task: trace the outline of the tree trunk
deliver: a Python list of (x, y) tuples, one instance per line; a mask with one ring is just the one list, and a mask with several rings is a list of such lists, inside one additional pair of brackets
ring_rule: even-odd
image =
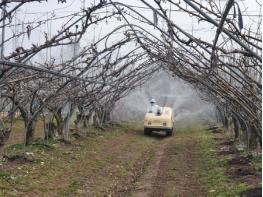
[(245, 142), (246, 146), (249, 147), (249, 137), (248, 133), (250, 131), (248, 131), (249, 129), (247, 125), (247, 123), (242, 120), (238, 121), (240, 122), (240, 125), (242, 132), (239, 138), (244, 142)]
[(63, 132), (63, 119), (61, 115), (62, 114), (55, 113), (54, 115), (57, 125), (57, 132), (59, 136), (62, 136)]
[(84, 118), (82, 114), (80, 113), (81, 114), (77, 114), (75, 123), (76, 129), (78, 129), (82, 128), (83, 122), (84, 121), (83, 118)]
[(90, 115), (85, 115), (85, 116), (83, 120), (83, 128), (87, 128), (89, 124), (89, 120), (90, 120), (92, 114), (88, 114)]
[(258, 143), (256, 131), (254, 125), (251, 125), (249, 129), (249, 147), (247, 147), (251, 150), (252, 150), (258, 147)]
[(34, 139), (35, 128), (37, 120), (33, 119), (28, 121), (27, 120), (26, 127), (26, 131), (25, 144), (28, 145), (32, 143)]
[(240, 130), (240, 126), (238, 120), (234, 117), (232, 117), (234, 127), (235, 141), (239, 138)]
[(93, 124), (95, 127), (99, 127), (99, 123), (96, 112), (93, 117)]
[(11, 129), (9, 128), (4, 128), (0, 130), (0, 151), (1, 149), (5, 144), (9, 138), (11, 131)]
[(30, 114), (25, 111), (27, 110), (25, 110), (20, 107), (19, 110), (20, 108), (21, 115), (23, 119), (25, 127), (25, 144), (28, 145), (33, 142), (35, 129), (36, 124), (37, 120), (38, 119), (32, 119), (30, 118)]
[(57, 127), (56, 126), (53, 122), (47, 122), (49, 123), (45, 123), (44, 126), (45, 134), (45, 138), (46, 140), (50, 139), (54, 139), (56, 132)]
[(106, 110), (105, 113), (104, 119), (104, 123), (109, 122), (111, 119), (110, 114), (111, 116), (111, 111), (110, 110)]
[(83, 114), (85, 113), (81, 113), (77, 115), (77, 118), (75, 124), (76, 124), (76, 128), (78, 129), (83, 128), (87, 128), (88, 124), (88, 122), (92, 114), (93, 113), (89, 113), (88, 115)]
[(225, 116), (224, 121), (224, 126), (228, 132), (229, 129), (229, 121), (227, 116)]
[(70, 121), (73, 115), (75, 109), (74, 105), (70, 104), (70, 108), (66, 116), (63, 121), (63, 135), (66, 136), (68, 135), (70, 128)]
[(224, 117), (222, 112), (219, 107), (216, 107), (217, 111), (216, 109), (217, 114), (216, 112), (217, 116), (217, 122), (222, 122), (220, 123), (224, 124)]

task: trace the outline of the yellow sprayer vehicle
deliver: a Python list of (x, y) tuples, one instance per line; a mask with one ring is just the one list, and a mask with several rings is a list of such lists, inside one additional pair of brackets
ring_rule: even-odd
[(170, 136), (172, 135), (175, 128), (174, 127), (174, 116), (172, 108), (168, 107), (162, 107), (160, 111), (161, 112), (154, 113), (150, 112), (152, 113), (147, 112), (144, 119), (144, 134), (148, 135), (152, 133), (152, 131), (166, 131), (166, 133), (169, 137)]

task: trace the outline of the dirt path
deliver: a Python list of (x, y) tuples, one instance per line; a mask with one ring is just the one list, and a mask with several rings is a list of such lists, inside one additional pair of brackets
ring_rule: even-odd
[(196, 167), (195, 165), (198, 155), (196, 153), (196, 149), (197, 141), (192, 138), (184, 138), (180, 136), (175, 136), (171, 141), (165, 148), (164, 153), (161, 160), (158, 173), (154, 183), (152, 192), (150, 196), (178, 196), (182, 197), (199, 196), (205, 196), (205, 188), (202, 188), (202, 184), (200, 184), (193, 173)]
[[(126, 177), (121, 177), (122, 179), (114, 189), (112, 196), (150, 197), (173, 196), (184, 196), (189, 197), (194, 195), (197, 196), (205, 196), (205, 190), (195, 177), (193, 173), (196, 160), (198, 159), (198, 155), (195, 150), (196, 148), (197, 140), (194, 138), (176, 133), (173, 137), (168, 137), (163, 133), (155, 133), (150, 136), (143, 136), (144, 139), (151, 140), (149, 145), (144, 151), (137, 142), (131, 146), (138, 148), (136, 149), (132, 148), (124, 151), (120, 151), (118, 157), (126, 158), (128, 160), (132, 161), (135, 152), (141, 152), (130, 171), (131, 175)], [(142, 131), (138, 132), (142, 134)]]
[(134, 191), (131, 192), (131, 196), (138, 197), (143, 197), (150, 196), (153, 190), (154, 190), (154, 186), (155, 182), (157, 179), (158, 174), (160, 170), (160, 164), (161, 162), (164, 158), (165, 150), (164, 150), (167, 145), (168, 141), (169, 140), (164, 140), (159, 148), (153, 156), (150, 163), (149, 164), (146, 168), (144, 173), (140, 179), (135, 184), (135, 186)]
[[(16, 187), (13, 188), (12, 196), (112, 196), (118, 196), (122, 197), (127, 196), (143, 197), (150, 196), (172, 196), (179, 193), (183, 196), (190, 196), (189, 192), (199, 194), (201, 190), (197, 183), (191, 175), (193, 165), (191, 160), (192, 156), (191, 150), (195, 148), (194, 140), (180, 139), (180, 133), (168, 138), (164, 133), (154, 134), (151, 136), (144, 136), (142, 129), (133, 129), (129, 131), (119, 131), (111, 133), (106, 133), (90, 139), (77, 143), (77, 146), (66, 146), (58, 147), (53, 153), (52, 151), (46, 155), (41, 155), (41, 159), (46, 160), (45, 165), (34, 163), (20, 167), (16, 165), (16, 170), (23, 168), (26, 173), (23, 175), (21, 170), (15, 172), (13, 168), (9, 171), (23, 178), (16, 180)], [(10, 190), (4, 193), (7, 197)], [(30, 181), (31, 179), (38, 181)]]
[(173, 196), (194, 196), (204, 196), (205, 194), (201, 184), (196, 179), (192, 173), (194, 169), (195, 157), (195, 147), (196, 143), (195, 139), (189, 138), (185, 138), (177, 134), (173, 135), (175, 136), (163, 140), (159, 146), (153, 157), (151, 161), (147, 167), (144, 174), (136, 184), (136, 189), (132, 192), (131, 196), (138, 197), (150, 197)]
[[(208, 191), (207, 186), (202, 178), (209, 182), (208, 177), (201, 173), (206, 173), (206, 165), (209, 166), (210, 164), (206, 162), (207, 158), (204, 154), (209, 156), (214, 147), (209, 144), (213, 136), (202, 133), (204, 129), (185, 129), (177, 132), (171, 137), (166, 137), (164, 133), (156, 133), (150, 136), (145, 136), (142, 129), (125, 129), (120, 128), (113, 131), (103, 132), (96, 136), (86, 138), (77, 142), (73, 145), (59, 146), (53, 150), (45, 151), (41, 149), (34, 153), (38, 162), (25, 163), (12, 165), (9, 170), (4, 172), (2, 176), (5, 179), (0, 179), (0, 183), (3, 196), (67, 196), (130, 197), (161, 197), (178, 196), (182, 197), (203, 196), (214, 196), (206, 192), (215, 192), (215, 186), (210, 186)], [(222, 178), (224, 171), (216, 175)], [(210, 158), (213, 165), (217, 161)], [(219, 165), (217, 171), (222, 169)], [(205, 165), (200, 165), (201, 163), (206, 163)], [(213, 169), (212, 165), (209, 169)], [(211, 173), (219, 173), (215, 171)], [(15, 177), (12, 179), (7, 177)]]

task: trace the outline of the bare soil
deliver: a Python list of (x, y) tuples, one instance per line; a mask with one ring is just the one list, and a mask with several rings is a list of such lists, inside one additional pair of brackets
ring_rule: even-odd
[[(35, 153), (37, 162), (28, 162), (28, 157), (23, 157), (7, 158), (8, 161), (2, 165), (2, 169), (9, 173), (21, 178), (16, 180), (15, 185), (5, 185), (11, 191), (4, 190), (4, 196), (46, 196), (50, 197), (55, 196), (92, 196), (123, 197), (127, 196), (136, 197), (161, 197), (178, 196), (182, 197), (203, 196), (208, 196), (208, 190), (203, 182), (200, 181), (196, 173), (200, 163), (200, 158), (205, 159), (198, 148), (202, 138), (196, 137), (189, 131), (186, 135), (183, 131), (176, 132), (173, 136), (168, 137), (163, 133), (156, 132), (149, 136), (145, 136), (142, 129), (131, 129), (127, 131), (107, 132), (103, 132), (94, 137), (87, 137), (77, 136), (75, 141), (66, 145), (62, 142), (58, 143), (57, 148), (44, 153)], [(241, 194), (247, 197), (251, 193), (259, 192), (257, 188), (261, 178), (251, 165), (251, 158), (239, 155), (234, 148), (232, 141), (227, 141), (220, 133), (216, 127), (213, 136), (219, 145), (219, 150), (218, 155), (230, 155), (234, 157), (228, 161), (225, 174), (233, 180), (255, 186), (255, 192), (248, 191)], [(38, 154), (43, 154), (42, 158), (44, 162), (38, 162)], [(28, 172), (23, 174), (23, 170)], [(33, 184), (28, 187), (28, 184)]]
[(115, 196), (151, 197), (174, 196), (193, 196), (194, 193), (196, 197), (197, 196), (205, 196), (205, 189), (202, 185), (193, 174), (195, 163), (196, 158), (195, 151), (195, 147), (198, 143), (194, 139), (181, 137), (176, 135), (171, 137), (167, 137), (161, 133), (155, 133), (149, 137), (154, 138), (159, 141), (154, 141), (155, 145), (151, 148), (147, 162), (147, 155), (143, 157), (146, 162), (142, 163), (145, 166), (142, 166), (143, 170), (136, 179), (131, 182), (130, 189), (127, 193), (116, 193)]
[(237, 150), (234, 144), (234, 141), (226, 138), (224, 136), (222, 133), (217, 133), (215, 138), (217, 139), (221, 139), (219, 145), (220, 149), (218, 153), (220, 155), (231, 156), (231, 159), (227, 162), (225, 173), (225, 175), (229, 177), (234, 181), (248, 185), (253, 188), (248, 189), (248, 190), (241, 193), (240, 196), (243, 197), (261, 197), (262, 195), (262, 177), (261, 170), (259, 171), (258, 172), (252, 164), (252, 155), (242, 155), (242, 153)]

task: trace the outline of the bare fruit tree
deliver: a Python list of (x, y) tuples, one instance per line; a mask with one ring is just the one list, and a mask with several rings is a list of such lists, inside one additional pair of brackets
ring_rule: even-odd
[[(29, 145), (33, 141), (36, 122), (43, 116), (45, 120), (47, 131), (51, 124), (57, 135), (64, 137), (68, 135), (70, 121), (77, 110), (76, 128), (86, 126), (89, 119), (93, 118), (95, 124), (100, 127), (106, 122), (110, 120), (110, 115), (116, 102), (137, 87), (142, 85), (156, 72), (164, 70), (188, 82), (199, 91), (201, 97), (216, 106), (218, 118), (226, 127), (232, 125), (236, 138), (245, 136), (248, 146), (261, 142), (262, 133), (261, 128), (262, 99), (261, 70), (262, 63), (261, 14), (252, 19), (250, 15), (243, 14), (246, 7), (239, 2), (233, 0), (229, 0), (223, 3), (219, 1), (178, 0), (156, 0), (152, 1), (142, 0), (137, 1), (142, 6), (130, 5), (120, 1), (95, 1), (96, 3), (65, 15), (58, 15), (54, 11), (44, 19), (34, 19), (19, 23), (16, 20), (16, 12), (24, 6), (36, 4), (46, 4), (46, 1), (4, 1), (0, 4), (2, 11), (1, 19), (2, 27), (0, 86), (1, 111), (10, 114), (2, 120), (2, 131), (7, 137), (12, 129), (12, 124), (15, 113), (20, 112), (25, 124), (25, 143)], [(197, 33), (186, 30), (180, 21), (176, 21), (176, 15), (172, 13), (180, 13), (185, 20), (189, 20), (201, 27), (209, 29), (208, 33)], [(95, 27), (105, 27), (102, 32), (95, 36)], [(14, 42), (15, 48), (5, 47)], [(262, 8), (257, 1), (257, 7)], [(142, 8), (148, 12), (141, 12)], [(50, 29), (51, 23), (55, 25)], [(58, 5), (64, 4), (59, 1)]]

